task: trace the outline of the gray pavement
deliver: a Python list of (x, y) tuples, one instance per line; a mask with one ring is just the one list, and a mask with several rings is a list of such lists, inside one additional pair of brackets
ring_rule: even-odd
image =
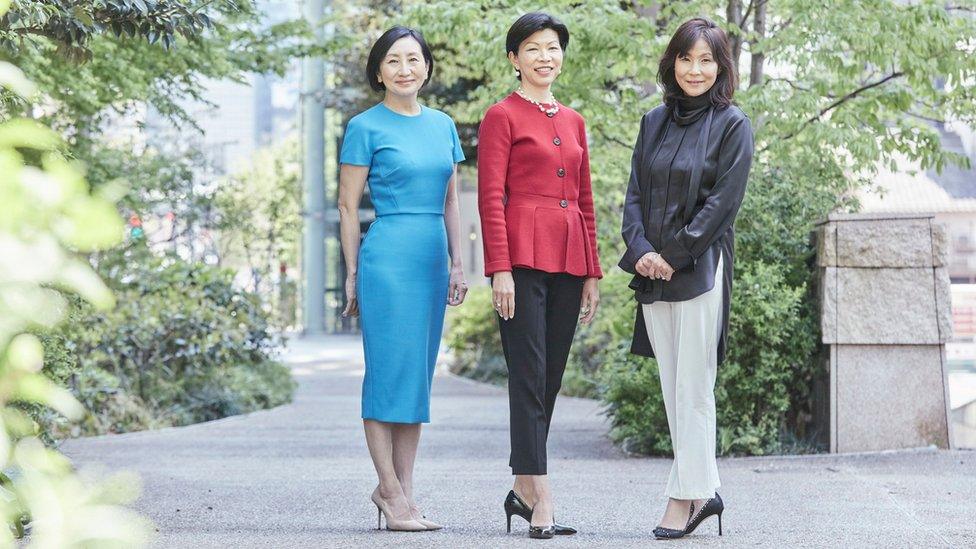
[(650, 532), (660, 515), (669, 460), (627, 457), (606, 440), (606, 421), (596, 401), (560, 397), (549, 443), (550, 474), (556, 497), (557, 520), (579, 527), (579, 535), (544, 541), (527, 539), (525, 522), (513, 516), (513, 533), (507, 536), (501, 503), (512, 482), (508, 470), (507, 398), (504, 390), (440, 373), (435, 380), (431, 425), (425, 427), (416, 471), (417, 499), (429, 517), (448, 525), (443, 531), (416, 533), (376, 531), (376, 511), (368, 497), (376, 481), (364, 443), (359, 411), (362, 352), (358, 337), (333, 337), (293, 343), (286, 356), (299, 387), (292, 405), (187, 427), (65, 441), (62, 450), (82, 469), (138, 471), (143, 480), (143, 495), (135, 507), (153, 519), (158, 530), (155, 546), (176, 548), (291, 547), (634, 547), (655, 543), (689, 546), (770, 547), (976, 547), (976, 452), (926, 449), (858, 455), (720, 459), (726, 510), (721, 538), (714, 519), (707, 520), (693, 536), (677, 542), (654, 542)]

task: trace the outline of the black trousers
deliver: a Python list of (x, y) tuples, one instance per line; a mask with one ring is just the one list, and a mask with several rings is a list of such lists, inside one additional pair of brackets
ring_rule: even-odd
[(509, 374), (510, 427), (511, 445), (510, 466), (514, 475), (542, 475), (547, 473), (547, 457), (546, 444), (555, 401), (558, 394), (579, 316), (584, 278), (564, 273), (548, 273), (534, 269), (514, 268), (513, 275), (515, 286), (515, 315), (509, 320), (499, 319), (502, 344)]

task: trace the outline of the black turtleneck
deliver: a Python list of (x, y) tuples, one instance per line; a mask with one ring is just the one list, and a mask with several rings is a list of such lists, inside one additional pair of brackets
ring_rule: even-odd
[(694, 97), (683, 95), (677, 97), (672, 112), (672, 118), (679, 126), (685, 126), (695, 122), (706, 113), (708, 109), (712, 106), (707, 92)]

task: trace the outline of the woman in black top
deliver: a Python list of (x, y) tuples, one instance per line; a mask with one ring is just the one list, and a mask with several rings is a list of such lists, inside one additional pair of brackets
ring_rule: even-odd
[(695, 18), (683, 24), (674, 34), (659, 65), (658, 78), (664, 90), (664, 104), (644, 115), (632, 159), (632, 171), (625, 201), (622, 234), (627, 248), (619, 267), (635, 275), (630, 285), (639, 304), (631, 352), (657, 358), (675, 460), (667, 484), (668, 505), (659, 527), (654, 532), (658, 538), (676, 538), (691, 532), (705, 517), (718, 514), (720, 534), (723, 503), (715, 491), (720, 484), (715, 458), (716, 437), (714, 387), (718, 364), (724, 360), (733, 269), (733, 223), (744, 195), (753, 152), (753, 135), (748, 117), (730, 102), (738, 82), (726, 34), (710, 20)]

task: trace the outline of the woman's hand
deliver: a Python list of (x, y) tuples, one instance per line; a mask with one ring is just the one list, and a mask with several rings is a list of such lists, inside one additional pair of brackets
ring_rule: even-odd
[(493, 306), (496, 311), (504, 320), (508, 320), (514, 317), (515, 307), (515, 290), (513, 274), (509, 271), (501, 271), (493, 274), (492, 279), (492, 292)]
[(636, 265), (637, 272), (643, 276), (653, 279), (663, 279), (669, 282), (675, 270), (656, 252), (649, 252), (640, 258)]
[(345, 283), (345, 288), (347, 303), (342, 315), (344, 317), (359, 317), (359, 311), (356, 287), (357, 286), (356, 281), (357, 275), (353, 273), (354, 274), (348, 274)]
[(584, 283), (582, 293), (581, 303), (580, 320), (583, 324), (589, 324), (595, 316), (600, 301), (598, 283), (600, 279), (594, 278), (587, 278)]
[(462, 267), (458, 266), (451, 267), (448, 300), (449, 306), (458, 306), (464, 301), (468, 288), (465, 279)]

